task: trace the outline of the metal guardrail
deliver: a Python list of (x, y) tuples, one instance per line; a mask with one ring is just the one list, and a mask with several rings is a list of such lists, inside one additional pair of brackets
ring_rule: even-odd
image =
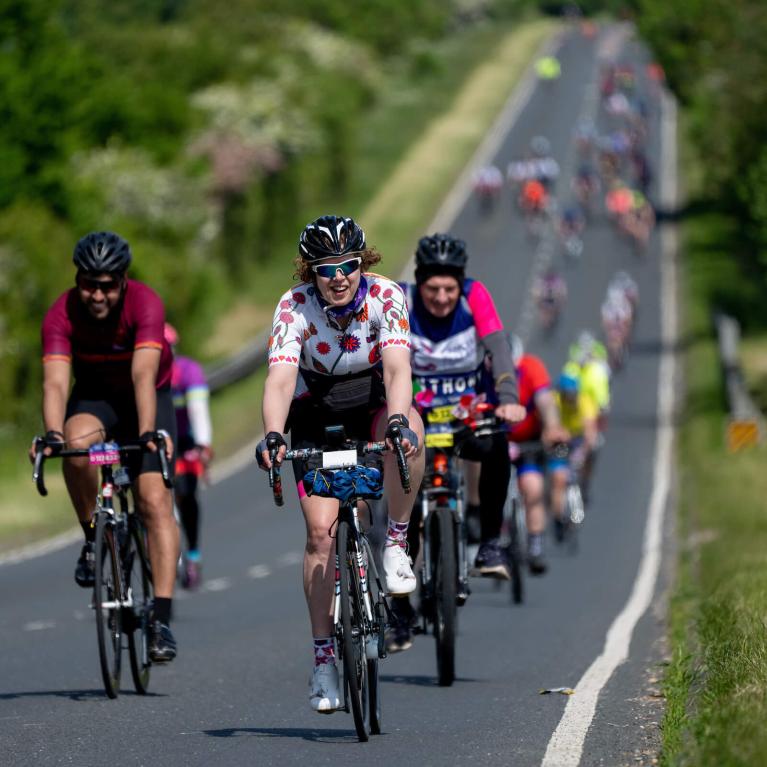
[(739, 360), (738, 349), (740, 338), (740, 325), (734, 318), (718, 312), (714, 319), (717, 331), (719, 355), (724, 377), (729, 413), (729, 419), (727, 427), (727, 443), (730, 451), (734, 452), (761, 442), (764, 438), (765, 426), (764, 417), (754, 403), (747, 389)]
[(211, 393), (214, 393), (253, 374), (261, 367), (265, 365), (268, 347), (269, 329), (261, 332), (254, 340), (243, 347), (225, 361), (206, 366), (205, 371)]

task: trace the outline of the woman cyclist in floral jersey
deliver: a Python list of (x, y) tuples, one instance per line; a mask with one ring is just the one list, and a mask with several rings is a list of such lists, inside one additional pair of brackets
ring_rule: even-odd
[[(349, 217), (324, 216), (309, 224), (301, 234), (296, 268), (300, 282), (282, 296), (275, 312), (268, 354), (269, 367), (263, 402), (263, 417), (266, 436), (256, 451), (261, 465), (270, 467), (269, 450), (279, 448), (278, 462), (287, 450), (283, 432), (290, 431), (292, 448), (323, 446), (325, 426), (342, 424), (348, 437), (361, 440), (390, 438), (394, 425), (400, 429), (415, 491), (423, 477), (423, 426), (417, 412), (411, 407), (410, 328), (406, 300), (399, 285), (367, 270), (381, 259), (379, 253), (367, 247), (363, 230)], [(334, 587), (333, 541), (329, 534), (338, 513), (338, 500), (306, 495), (301, 481), (307, 469), (305, 462), (295, 461), (293, 467), (307, 532), (304, 560), (304, 584), (314, 641), (315, 664), (310, 682), (310, 704), (318, 713), (332, 713), (341, 703), (332, 632), (332, 607)], [(404, 495), (393, 455), (386, 454), (384, 480), (390, 516), (382, 563), (388, 593), (406, 594), (415, 590), (416, 582), (406, 550), (406, 533), (415, 494)]]

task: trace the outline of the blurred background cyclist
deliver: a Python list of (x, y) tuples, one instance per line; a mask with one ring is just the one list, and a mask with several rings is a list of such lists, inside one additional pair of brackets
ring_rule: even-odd
[(180, 336), (173, 326), (166, 322), (164, 332), (166, 341), (170, 344), (174, 352), (171, 383), (172, 395), (176, 414), (178, 434), (175, 485), (175, 499), (187, 544), (186, 552), (183, 556), (181, 583), (184, 588), (196, 590), (201, 582), (201, 557), (199, 545), (200, 509), (197, 492), (200, 479), (206, 479), (209, 465), (212, 458), (212, 430), (209, 406), (209, 389), (202, 366), (190, 357), (176, 355), (176, 351)]

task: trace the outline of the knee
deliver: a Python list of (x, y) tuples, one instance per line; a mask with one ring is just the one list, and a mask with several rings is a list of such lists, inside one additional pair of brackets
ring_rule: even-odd
[(326, 526), (316, 526), (312, 525), (307, 530), (306, 552), (310, 555), (322, 555), (329, 556), (331, 551), (333, 541)]
[(152, 525), (161, 524), (165, 521), (172, 519), (172, 504), (170, 500), (170, 495), (167, 489), (163, 486), (159, 488), (154, 487), (147, 489), (143, 489), (139, 498), (142, 515), (145, 523), (150, 526)]

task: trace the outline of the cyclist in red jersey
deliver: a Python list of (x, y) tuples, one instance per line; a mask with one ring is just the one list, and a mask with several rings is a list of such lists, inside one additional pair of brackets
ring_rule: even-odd
[[(121, 442), (149, 437), (149, 450), (129, 466), (135, 484), (138, 506), (147, 530), (155, 595), (150, 635), (149, 655), (154, 662), (168, 662), (176, 656), (176, 643), (169, 626), (171, 606), (179, 546), (179, 532), (173, 516), (171, 492), (164, 486), (156, 444), (150, 439), (160, 431), (164, 432), (171, 466), (176, 427), (170, 388), (172, 352), (163, 335), (165, 309), (159, 296), (147, 286), (125, 276), (132, 259), (127, 241), (112, 232), (94, 232), (83, 237), (75, 246), (76, 285), (61, 295), (48, 310), (42, 325), (43, 365), (43, 416), (47, 452), (63, 447), (82, 449), (109, 438)], [(63, 468), (66, 485), (86, 539), (75, 572), (75, 581), (83, 588), (93, 588), (95, 577), (93, 508), (98, 489), (98, 473), (85, 458), (64, 460)], [(70, 393), (70, 377), (75, 383)]]
[[(511, 428), (509, 438), (512, 443), (542, 442), (545, 447), (567, 439), (567, 434), (561, 427), (558, 409), (551, 388), (551, 380), (545, 365), (538, 357), (525, 353), (521, 341), (517, 336), (511, 336), (512, 351), (518, 379), (519, 402), (528, 411), (525, 419)], [(517, 449), (513, 443), (510, 451), (517, 469), (519, 489), (524, 501), (528, 534), (528, 564), (531, 574), (540, 575), (546, 572), (547, 566), (543, 553), (543, 540), (546, 523), (543, 474), (545, 455), (542, 449), (529, 450)]]

